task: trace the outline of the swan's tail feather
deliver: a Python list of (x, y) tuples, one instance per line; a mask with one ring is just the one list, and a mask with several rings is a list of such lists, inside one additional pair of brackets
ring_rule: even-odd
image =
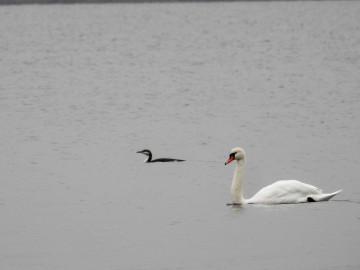
[(315, 201), (328, 201), (333, 197), (341, 192), (342, 192), (342, 190), (338, 190), (338, 191), (331, 193), (327, 194), (323, 194), (312, 196), (310, 197)]

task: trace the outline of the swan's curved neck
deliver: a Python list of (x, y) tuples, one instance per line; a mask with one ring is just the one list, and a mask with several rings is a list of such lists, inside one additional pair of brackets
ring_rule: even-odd
[(243, 159), (237, 161), (235, 169), (232, 183), (231, 188), (232, 203), (235, 204), (244, 204), (247, 202), (246, 201), (243, 196), (243, 192), (242, 185), (244, 172), (245, 166), (245, 160)]

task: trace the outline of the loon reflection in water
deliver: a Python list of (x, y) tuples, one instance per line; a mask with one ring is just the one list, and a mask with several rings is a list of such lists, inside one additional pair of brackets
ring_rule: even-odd
[(140, 151), (136, 152), (139, 153), (140, 153), (145, 155), (149, 157), (145, 160), (146, 163), (163, 162), (181, 162), (186, 160), (177, 159), (167, 158), (161, 158), (152, 160), (152, 154), (150, 150), (145, 149)]

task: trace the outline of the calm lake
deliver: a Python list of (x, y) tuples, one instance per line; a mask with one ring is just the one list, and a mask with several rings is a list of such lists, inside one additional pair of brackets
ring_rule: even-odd
[[(156, 270), (182, 269), (187, 270), (287, 270), (291, 269), (360, 270), (360, 1), (314, 1), (266, 2), (42, 5), (0, 6), (0, 238), (0, 268), (8, 270)], [(328, 202), (304, 204), (232, 207), (226, 205), (231, 201), (230, 188), (235, 164), (223, 166), (231, 149), (237, 146), (244, 148), (247, 154), (247, 168), (244, 185), (245, 197), (249, 198), (261, 188), (279, 179), (297, 179), (322, 188), (325, 192), (344, 191)], [(135, 152), (146, 148), (151, 149), (155, 158), (168, 157), (186, 159), (181, 163), (143, 164), (145, 157)]]

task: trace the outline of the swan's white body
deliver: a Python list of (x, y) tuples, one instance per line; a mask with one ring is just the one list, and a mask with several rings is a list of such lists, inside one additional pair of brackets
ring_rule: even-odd
[(229, 158), (225, 164), (227, 164), (234, 160), (237, 161), (233, 179), (231, 188), (232, 204), (290, 204), (310, 202), (327, 201), (337, 194), (341, 192), (341, 190), (327, 194), (322, 193), (321, 189), (311, 185), (295, 180), (280, 180), (270, 185), (263, 188), (259, 191), (250, 199), (244, 199), (243, 194), (242, 185), (244, 172), (245, 158), (245, 151), (240, 148), (234, 148), (231, 152)]

